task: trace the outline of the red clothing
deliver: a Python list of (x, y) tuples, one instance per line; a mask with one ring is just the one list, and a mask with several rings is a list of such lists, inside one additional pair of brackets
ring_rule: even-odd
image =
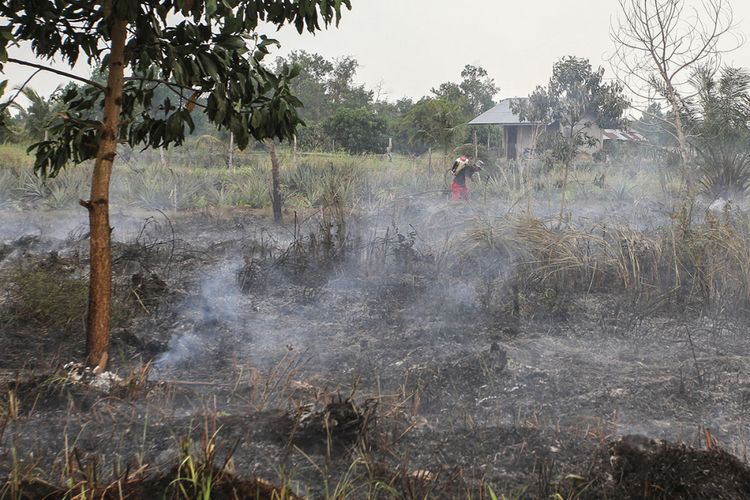
[(469, 201), (469, 190), (466, 184), (462, 184), (455, 180), (451, 184), (451, 200), (454, 201), (462, 201), (460, 200)]
[(480, 167), (473, 164), (468, 164), (468, 158), (462, 156), (455, 160), (451, 170), (454, 175), (454, 179), (451, 188), (451, 200), (454, 201), (469, 201), (469, 190), (466, 184), (466, 179), (467, 177), (471, 178), (475, 172), (481, 169)]

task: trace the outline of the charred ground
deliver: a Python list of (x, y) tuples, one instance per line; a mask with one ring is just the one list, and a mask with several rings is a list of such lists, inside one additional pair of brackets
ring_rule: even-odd
[(82, 357), (87, 235), (75, 225), (63, 230), (50, 219), (30, 222), (9, 213), (0, 256), (5, 292), (2, 299), (3, 422), (1, 428), (5, 495), (31, 498), (91, 490), (116, 499), (120, 490), (145, 499), (157, 489), (173, 496), (197, 496), (210, 479), (215, 498), (288, 496), (345, 497), (545, 497), (555, 494), (585, 498), (747, 498), (749, 479), (746, 463), (747, 407), (750, 403), (746, 303), (741, 281), (718, 242), (742, 241), (744, 217), (728, 213), (680, 227), (678, 213), (666, 232), (658, 225), (630, 229), (605, 222), (561, 227), (538, 219), (506, 217), (416, 199), (367, 216), (345, 218), (335, 210), (288, 217), (286, 226), (277, 229), (263, 216), (241, 211), (170, 216), (157, 213), (115, 219), (116, 307), (111, 366), (123, 379), (99, 388), (62, 365)]

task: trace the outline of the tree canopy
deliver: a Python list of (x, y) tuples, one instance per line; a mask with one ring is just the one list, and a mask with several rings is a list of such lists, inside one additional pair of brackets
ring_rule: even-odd
[(327, 120), (324, 125), (327, 133), (335, 142), (338, 147), (351, 153), (362, 153), (372, 151), (384, 151), (387, 145), (386, 130), (387, 126), (385, 120), (373, 111), (366, 107), (354, 108), (348, 108), (342, 107), (337, 110), (334, 116)]
[(696, 97), (687, 104), (685, 122), (689, 131), (689, 141), (696, 153), (696, 161), (701, 173), (699, 181), (703, 189), (711, 196), (732, 198), (745, 193), (750, 187), (750, 152), (747, 147), (750, 142), (750, 74), (745, 70), (737, 68), (726, 68), (719, 73), (708, 67), (703, 67), (695, 73), (692, 83), (695, 89)]
[(424, 148), (438, 146), (442, 148), (446, 156), (449, 150), (456, 142), (458, 138), (463, 136), (465, 131), (465, 119), (461, 109), (461, 103), (444, 98), (424, 98), (414, 105), (410, 111), (404, 116), (403, 122), (410, 132), (409, 137), (411, 142)]
[(617, 82), (604, 83), (604, 69), (600, 67), (595, 71), (587, 59), (567, 56), (554, 64), (552, 75), (546, 87), (537, 87), (528, 100), (514, 103), (514, 107), (522, 120), (547, 123), (558, 122), (564, 127), (574, 127), (584, 120), (590, 120), (605, 128), (616, 128), (624, 125), (624, 113), (630, 104), (623, 93), (623, 87)]
[[(276, 41), (256, 32), (261, 21), (280, 26), (291, 22), (299, 31), (314, 31), (339, 20), (342, 6), (350, 7), (349, 0), (284, 2), (245, 1), (219, 2), (212, 0), (169, 0), (142, 2), (132, 0), (30, 1), (10, 0), (0, 4), (0, 15), (7, 21), (0, 31), (0, 63), (35, 64), (10, 57), (8, 51), (12, 42), (29, 41), (36, 57), (43, 60), (59, 56), (71, 66), (83, 58), (98, 69), (108, 66), (114, 24), (121, 22), (128, 26), (123, 62), (131, 74), (125, 76), (122, 92), (119, 140), (132, 146), (165, 147), (183, 142), (186, 134), (194, 128), (193, 110), (200, 106), (210, 121), (233, 132), (238, 147), (245, 148), (251, 139), (290, 139), (300, 121), (297, 110), (302, 105), (290, 90), (290, 82), (299, 70), (287, 64), (273, 73), (261, 63)], [(92, 110), (102, 109), (106, 86), (96, 81), (78, 78), (86, 86), (68, 90), (62, 99), (69, 111), (51, 128), (51, 139), (36, 145), (36, 166), (42, 174), (54, 175), (70, 161), (79, 162), (95, 157), (100, 121), (85, 116)], [(159, 103), (152, 103), (157, 87), (169, 88), (171, 95)], [(206, 104), (198, 104), (201, 96), (206, 97)]]

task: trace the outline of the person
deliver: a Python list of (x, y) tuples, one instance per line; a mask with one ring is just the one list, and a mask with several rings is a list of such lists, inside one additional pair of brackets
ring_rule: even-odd
[(467, 176), (469, 179), (477, 172), (481, 170), (481, 161), (473, 162), (465, 156), (461, 156), (454, 161), (451, 171), (454, 177), (451, 187), (451, 201), (469, 200), (469, 189), (466, 183)]

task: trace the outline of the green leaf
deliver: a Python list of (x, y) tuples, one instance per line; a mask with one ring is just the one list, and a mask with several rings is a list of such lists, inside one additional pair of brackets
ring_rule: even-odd
[(210, 75), (213, 80), (217, 83), (221, 81), (218, 73), (218, 69), (211, 56), (211, 55), (204, 53), (199, 53), (198, 58), (202, 66), (204, 71)]
[(12, 27), (10, 26), (2, 26), (4, 27), (0, 27), (0, 39), (4, 40), (5, 41), (12, 41), (15, 39), (14, 38), (12, 34)]
[(263, 114), (258, 110), (254, 111), (251, 116), (251, 120), (250, 124), (253, 129), (260, 129), (263, 125), (265, 120)]
[(241, 49), (246, 48), (246, 42), (242, 37), (238, 36), (224, 36), (216, 43), (220, 46), (228, 50), (237, 50)]
[(206, 3), (205, 9), (205, 13), (206, 21), (210, 23), (210, 18), (216, 13), (217, 9), (217, 4), (216, 0), (207, 0)]
[(184, 70), (181, 64), (179, 63), (175, 63), (172, 68), (173, 73), (175, 81), (180, 84), (184, 84), (185, 80), (185, 75)]
[(490, 497), (490, 500), (498, 500), (497, 494), (494, 491), (489, 484), (487, 485), (486, 486), (487, 490)]
[(166, 135), (165, 139), (169, 142), (175, 141), (179, 143), (184, 135), (182, 120), (182, 118), (179, 113), (175, 113), (170, 115), (167, 121), (167, 128)]

